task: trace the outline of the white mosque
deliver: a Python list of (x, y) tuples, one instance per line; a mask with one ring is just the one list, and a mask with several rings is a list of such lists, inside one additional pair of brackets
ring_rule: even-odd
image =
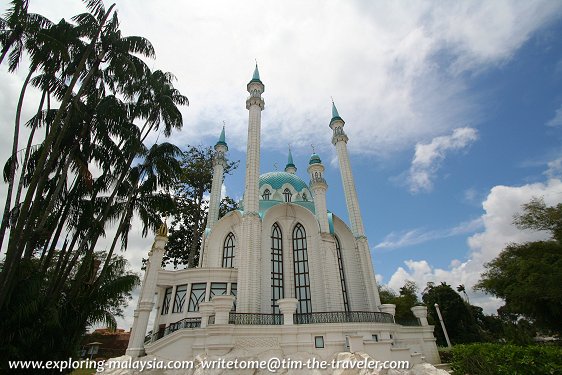
[[(439, 359), (432, 326), (428, 325), (426, 306), (416, 306), (412, 310), (418, 321), (413, 325), (401, 325), (394, 321), (395, 305), (381, 305), (367, 238), (365, 234), (347, 148), (348, 137), (344, 131), (344, 122), (333, 103), (329, 126), (333, 132), (332, 144), (336, 147), (350, 226), (327, 209), (326, 194), (328, 185), (324, 177), (324, 166), (316, 152), (311, 155), (307, 170), (309, 184), (299, 177), (290, 152), (284, 172), (276, 171), (260, 175), (260, 145), (261, 113), (264, 109), (263, 88), (257, 65), (247, 89), (250, 94), (245, 103), (249, 114), (244, 198), (242, 206), (219, 219), (220, 194), (228, 149), (224, 129), (215, 147), (213, 178), (207, 226), (202, 243), (198, 267), (181, 270), (164, 270), (161, 266), (167, 240), (167, 229), (164, 224), (157, 233), (149, 257), (135, 314), (127, 355), (134, 357), (153, 355), (170, 360), (189, 360), (198, 355), (227, 355), (234, 352), (249, 355), (309, 353), (320, 358), (327, 358), (341, 352), (364, 352), (377, 359), (437, 363)], [(147, 335), (150, 313), (156, 314), (151, 334)]]

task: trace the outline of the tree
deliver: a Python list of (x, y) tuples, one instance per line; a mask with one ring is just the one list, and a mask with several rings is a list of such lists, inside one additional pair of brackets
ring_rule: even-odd
[[(15, 112), (13, 150), (4, 168), (4, 177), (8, 190), (0, 231), (0, 240), (8, 246), (0, 268), (0, 317), (0, 336), (5, 339), (0, 345), (0, 371), (5, 367), (4, 359), (66, 359), (74, 354), (80, 336), (89, 325), (101, 321), (110, 324), (127, 301), (127, 295), (139, 279), (126, 271), (124, 261), (115, 252), (119, 238), (125, 250), (132, 217), (137, 214), (142, 221), (144, 235), (161, 224), (160, 212), (171, 210), (172, 201), (169, 191), (176, 181), (179, 168), (177, 147), (166, 142), (147, 147), (144, 143), (150, 133), (162, 129), (165, 136), (184, 125), (179, 106), (188, 104), (187, 98), (173, 87), (174, 75), (157, 70), (152, 72), (142, 59), (155, 57), (151, 42), (141, 37), (121, 35), (114, 3), (106, 8), (101, 0), (84, 0), (87, 12), (55, 23), (27, 12), (28, 0), (13, 0), (4, 20), (0, 19), (0, 63), (8, 61), (10, 71), (16, 71), (24, 55), (29, 63)], [(31, 86), (41, 91), (39, 104), (32, 103), (35, 115), (25, 123), (31, 130), (25, 149), (18, 151), (21, 115), (29, 97), (24, 94)], [(118, 228), (108, 253), (98, 250), (98, 241), (114, 223)]]
[(539, 241), (508, 245), (497, 257), (486, 265), (486, 270), (475, 287), (486, 292), (503, 299), (505, 303), (500, 310), (505, 314), (521, 315), (534, 322), (539, 329), (560, 334), (562, 330), (562, 256), (562, 203), (552, 207), (546, 206), (543, 199), (533, 198), (530, 202), (522, 206), (522, 212), (514, 217), (514, 223), (521, 229), (530, 229), (550, 232), (551, 239), (547, 241)]
[[(206, 225), (208, 206), (205, 195), (209, 193), (211, 188), (213, 172), (213, 159), (215, 152), (211, 147), (200, 147), (190, 147), (183, 153), (181, 162), (182, 166), (181, 176), (174, 189), (175, 193), (176, 209), (169, 213), (174, 216), (169, 233), (169, 241), (166, 248), (165, 263), (171, 263), (176, 267), (182, 264), (190, 268), (197, 266), (202, 236)], [(219, 216), (221, 216), (237, 208), (237, 204), (230, 197), (225, 197), (220, 204)], [(223, 171), (228, 174), (237, 168), (239, 162), (229, 162)]]
[(435, 333), (439, 345), (443, 346), (447, 345), (440, 323), (434, 304), (438, 304), (450, 339), (453, 344), (480, 341), (482, 337), (476, 321), (472, 313), (472, 309), (452, 287), (444, 282), (436, 286), (428, 286), (422, 296), (422, 300), (428, 307), (428, 316), (433, 324), (436, 326)]
[(381, 303), (386, 304), (392, 304), (396, 305), (395, 320), (398, 324), (409, 324), (417, 319), (412, 312), (411, 308), (420, 304), (417, 294), (419, 289), (415, 283), (415, 282), (407, 280), (397, 295), (393, 290), (386, 288), (381, 289), (380, 293)]

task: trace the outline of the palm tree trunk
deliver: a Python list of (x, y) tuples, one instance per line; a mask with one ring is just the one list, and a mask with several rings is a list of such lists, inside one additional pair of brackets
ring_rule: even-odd
[(17, 156), (19, 139), (21, 112), (26, 89), (32, 76), (35, 70), (31, 68), (23, 84), (20, 94), (17, 107), (14, 128), (11, 162), (7, 193), (2, 222), (0, 226), (0, 250), (1, 252), (4, 237), (9, 221), (11, 206), (11, 200), (13, 192), (17, 162)]

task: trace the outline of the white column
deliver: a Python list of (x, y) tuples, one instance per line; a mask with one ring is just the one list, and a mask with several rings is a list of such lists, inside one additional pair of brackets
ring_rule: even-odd
[(209, 210), (207, 222), (207, 228), (212, 229), (214, 225), (218, 220), (221, 197), (221, 192), (223, 181), (224, 170), (226, 166), (226, 161), (225, 154), (228, 149), (226, 145), (218, 143), (215, 146), (216, 153), (213, 159), (213, 175), (209, 206)]
[(357, 237), (365, 235), (363, 224), (362, 220), (356, 191), (349, 158), (346, 144), (347, 140), (347, 136), (344, 137), (335, 137), (334, 142), (336, 147), (344, 192), (348, 214), (353, 234)]
[(149, 253), (149, 259), (146, 268), (145, 275), (141, 289), (139, 300), (135, 314), (133, 326), (126, 354), (132, 357), (138, 357), (144, 354), (144, 340), (146, 333), (149, 317), (154, 305), (153, 300), (157, 282), (158, 272), (160, 270), (165, 246), (168, 240), (167, 235), (167, 230), (164, 223), (157, 233), (151, 250)]
[(280, 310), (284, 317), (284, 325), (293, 325), (294, 321), (293, 316), (295, 314), (297, 307), (299, 301), (295, 298), (284, 298), (282, 299), (278, 299), (277, 302)]
[(329, 226), (327, 212), (326, 198), (327, 184), (323, 176), (323, 173), (325, 169), (321, 163), (313, 163), (315, 164), (310, 164), (307, 170), (310, 175), (310, 187), (314, 195), (314, 201), (316, 216), (322, 233), (329, 233)]
[(259, 262), (261, 243), (261, 220), (259, 216), (259, 187), (260, 153), (261, 113), (264, 107), (264, 100), (260, 97), (264, 90), (264, 85), (259, 79), (257, 68), (254, 77), (248, 84), (247, 88), (250, 95), (246, 102), (246, 107), (249, 111), (248, 137), (247, 146), (244, 203), (240, 238), (237, 244), (236, 251), (238, 274), (238, 282), (237, 311), (242, 312), (260, 312), (260, 297), (259, 290), (261, 271)]

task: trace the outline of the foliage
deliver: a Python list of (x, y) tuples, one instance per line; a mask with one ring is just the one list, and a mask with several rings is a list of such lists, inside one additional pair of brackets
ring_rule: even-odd
[(474, 342), (482, 340), (480, 329), (473, 315), (471, 308), (452, 287), (444, 282), (439, 285), (429, 285), (424, 292), (422, 296), (422, 300), (428, 307), (428, 318), (431, 324), (436, 325), (435, 334), (439, 345), (445, 346), (446, 342), (434, 304), (438, 304), (450, 339), (453, 344)]
[(47, 296), (51, 280), (55, 275), (50, 269), (46, 276), (37, 272), (40, 266), (36, 259), (28, 261), (18, 269), (17, 282), (14, 292), (18, 298), (14, 298), (3, 315), (3, 321), (0, 325), (0, 334), (4, 339), (0, 341), (0, 368), (7, 368), (6, 360), (26, 360), (30, 358), (41, 360), (65, 359), (74, 354), (87, 327), (96, 324), (101, 324), (114, 328), (116, 327), (115, 317), (123, 314), (122, 306), (131, 298), (130, 291), (141, 282), (138, 276), (126, 271), (127, 260), (119, 256), (113, 256), (103, 280), (93, 292), (89, 290), (89, 286), (100, 271), (99, 266), (105, 254), (100, 253), (92, 264), (90, 280), (82, 286), (76, 295), (72, 295), (73, 282), (69, 279), (62, 287), (64, 296), (58, 300), (48, 300)]
[(510, 244), (496, 258), (486, 265), (486, 270), (476, 288), (501, 298), (505, 301), (505, 305), (501, 307), (502, 314), (522, 315), (535, 323), (537, 328), (560, 334), (562, 330), (562, 277), (562, 244), (560, 235), (562, 226), (562, 204), (552, 207), (547, 207), (541, 199), (534, 199), (529, 203), (523, 206), (523, 213), (517, 216), (514, 221), (521, 229), (549, 230), (553, 239), (549, 241), (539, 241), (520, 244)]
[[(90, 323), (101, 321), (110, 322), (126, 301), (127, 294), (137, 280), (125, 272), (123, 260), (114, 253), (119, 247), (125, 250), (133, 216), (140, 218), (144, 235), (161, 224), (161, 214), (174, 208), (169, 192), (180, 174), (179, 148), (166, 142), (149, 146), (143, 144), (150, 134), (160, 130), (166, 137), (184, 124), (179, 106), (188, 104), (187, 98), (174, 88), (174, 76), (170, 73), (150, 69), (143, 59), (155, 57), (153, 45), (143, 37), (122, 35), (114, 3), (106, 8), (102, 0), (84, 0), (86, 11), (67, 20), (62, 19), (56, 23), (28, 11), (29, 0), (11, 0), (9, 8), (0, 20), (0, 64), (7, 64), (10, 72), (26, 69), (18, 103), (14, 111), (12, 152), (3, 169), (3, 177), (8, 186), (0, 229), (0, 248), (6, 248), (0, 275), (0, 332), (5, 341), (0, 348), (2, 359), (40, 359), (50, 350), (47, 360), (66, 359), (73, 354), (79, 337)], [(110, 228), (116, 229), (108, 252), (100, 252), (98, 242)], [(24, 145), (20, 145), (21, 125), (29, 127), (29, 137)], [(36, 102), (29, 101), (37, 96), (25, 95), (28, 89), (38, 90), (40, 99)], [(31, 108), (33, 116), (26, 120), (21, 117)]]
[[(206, 226), (208, 207), (205, 195), (209, 193), (211, 188), (213, 175), (213, 159), (216, 152), (210, 147), (203, 147), (190, 147), (182, 153), (181, 164), (181, 176), (174, 186), (174, 198), (177, 206), (169, 213), (175, 217), (171, 224), (164, 263), (172, 263), (175, 269), (182, 264), (190, 268), (197, 266), (202, 236)], [(226, 197), (220, 202), (219, 217), (237, 208), (237, 204), (230, 197)], [(238, 162), (228, 162), (223, 173), (228, 174), (238, 167)]]
[(420, 302), (417, 296), (418, 286), (412, 281), (406, 281), (403, 287), (401, 287), (399, 293), (397, 294), (392, 290), (385, 288), (381, 289), (380, 293), (381, 303), (386, 304), (392, 304), (396, 305), (395, 320), (398, 324), (411, 322), (417, 319), (412, 312), (411, 308), (420, 304)]
[(482, 344), (456, 345), (452, 349), (452, 360), (451, 365), (453, 372), (461, 374), (498, 375), (504, 375), (531, 374), (535, 375), (550, 374), (558, 374), (562, 373), (562, 348), (553, 346), (519, 346), (507, 344), (498, 344), (484, 343)]

